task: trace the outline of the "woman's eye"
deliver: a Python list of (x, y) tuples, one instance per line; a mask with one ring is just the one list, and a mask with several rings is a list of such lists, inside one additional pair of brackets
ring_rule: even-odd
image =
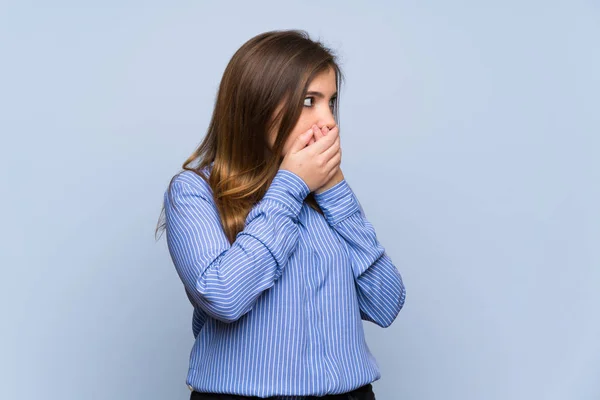
[[(305, 100), (304, 106), (308, 107), (312, 107), (313, 105), (313, 103), (314, 97), (306, 97)], [(335, 105), (336, 104), (337, 98), (332, 98), (330, 101), (330, 106), (332, 109)], [(307, 100), (311, 102), (308, 104), (307, 105)]]

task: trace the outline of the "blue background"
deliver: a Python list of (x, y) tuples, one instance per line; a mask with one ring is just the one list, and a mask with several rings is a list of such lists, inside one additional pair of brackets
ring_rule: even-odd
[(192, 341), (191, 308), (168, 254), (164, 237), (156, 244), (153, 234), (166, 184), (205, 135), (221, 74), (233, 53), (250, 37), (271, 29), (303, 28), (338, 52), (348, 81), (340, 93), (343, 170), (386, 250), (402, 273), (407, 289), (406, 306), (388, 330), (365, 322), (368, 343), (381, 367), (382, 379), (373, 384), (378, 400), (412, 399), (551, 399), (600, 399), (600, 77), (600, 7), (597, 1), (507, 1), (497, 2), (457, 1), (351, 2), (347, 1), (127, 2), (7, 1), (0, 4), (0, 106), (2, 206), (0, 303), (2, 307), (0, 394), (1, 399), (188, 399), (185, 377)]

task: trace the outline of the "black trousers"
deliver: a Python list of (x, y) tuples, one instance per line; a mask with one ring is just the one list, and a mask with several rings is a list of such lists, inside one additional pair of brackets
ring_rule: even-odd
[[(298, 396), (297, 399), (316, 400), (322, 399), (333, 400), (376, 400), (374, 393), (372, 389), (372, 384), (369, 383), (350, 392), (335, 395), (317, 396)], [(268, 400), (277, 400), (278, 396), (263, 398), (255, 396), (243, 396), (231, 394), (215, 393), (208, 393), (193, 391), (191, 393), (190, 400)]]

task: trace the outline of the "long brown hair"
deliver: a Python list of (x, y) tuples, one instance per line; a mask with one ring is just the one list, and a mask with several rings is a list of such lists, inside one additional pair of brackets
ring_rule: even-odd
[[(237, 234), (244, 229), (246, 217), (254, 205), (263, 197), (276, 174), (283, 159), (281, 155), (285, 143), (302, 113), (304, 99), (310, 83), (315, 76), (331, 68), (335, 71), (338, 99), (334, 105), (333, 113), (339, 127), (339, 94), (344, 77), (339, 67), (336, 55), (320, 41), (311, 40), (307, 32), (302, 30), (276, 30), (259, 34), (246, 42), (234, 53), (225, 70), (217, 94), (214, 109), (207, 133), (200, 145), (182, 165), (183, 170), (193, 171), (209, 184), (219, 213), (223, 230), (232, 244)], [(267, 132), (277, 131), (277, 135), (271, 151), (266, 151)], [(166, 227), (164, 203), (154, 236)], [(305, 200), (312, 208), (323, 214), (311, 191)], [(212, 169), (208, 178), (201, 171), (212, 164)], [(181, 171), (170, 180), (168, 191), (170, 197), (172, 184)]]

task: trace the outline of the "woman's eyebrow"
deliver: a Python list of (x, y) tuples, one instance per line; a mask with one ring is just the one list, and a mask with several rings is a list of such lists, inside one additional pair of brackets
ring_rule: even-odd
[[(323, 93), (316, 91), (309, 91), (308, 90), (307, 95), (311, 95), (315, 96), (319, 98), (323, 98), (325, 97)], [(333, 98), (334, 97), (337, 95), (337, 91), (333, 93), (331, 97)]]

